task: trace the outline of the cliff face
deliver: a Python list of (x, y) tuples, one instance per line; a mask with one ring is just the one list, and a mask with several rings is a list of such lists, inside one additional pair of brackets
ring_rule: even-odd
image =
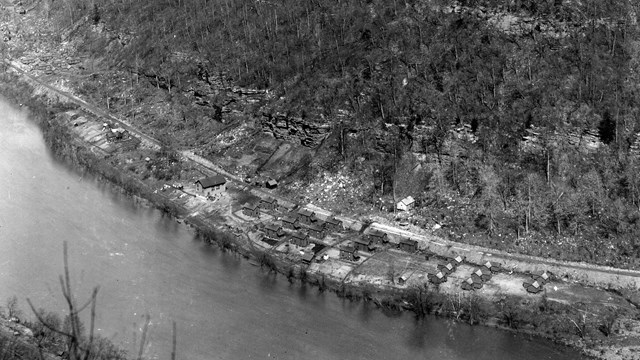
[(321, 144), (331, 131), (331, 125), (320, 123), (294, 116), (289, 116), (279, 113), (262, 113), (261, 124), (263, 129), (273, 134), (276, 138), (314, 148)]

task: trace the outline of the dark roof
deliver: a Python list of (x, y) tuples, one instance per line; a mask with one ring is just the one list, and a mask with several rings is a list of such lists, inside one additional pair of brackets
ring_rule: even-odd
[(281, 218), (282, 221), (288, 223), (294, 223), (298, 220), (295, 218), (293, 218), (286, 216)]
[(313, 225), (315, 226), (310, 226), (309, 229), (313, 231), (320, 232), (324, 231), (323, 227), (318, 225)]
[(200, 183), (202, 187), (206, 189), (207, 188), (215, 186), (225, 184), (226, 180), (223, 176), (219, 175), (215, 175), (217, 176), (209, 177), (197, 180), (196, 183)]
[(243, 209), (256, 210), (254, 209), (258, 208), (258, 204), (248, 204), (248, 203), (243, 205)]
[(334, 225), (338, 225), (341, 224), (341, 221), (335, 218), (336, 217), (331, 217), (326, 220), (326, 222)]
[(353, 246), (349, 245), (344, 245), (339, 247), (341, 251), (350, 252), (352, 253), (356, 251), (356, 250)]
[(378, 230), (375, 230), (370, 233), (371, 236), (382, 237), (387, 236), (387, 234)]
[(280, 226), (276, 224), (270, 223), (265, 226), (265, 229), (269, 230), (278, 231), (281, 229), (281, 226)]
[(274, 203), (277, 203), (277, 199), (273, 198), (268, 198), (266, 199), (262, 199), (259, 201), (272, 204)]
[(295, 232), (290, 235), (294, 238), (302, 239), (306, 239), (308, 235), (303, 233), (297, 232)]
[(358, 237), (360, 238), (355, 239), (354, 242), (360, 244), (364, 244), (368, 246), (370, 244), (370, 240), (369, 240), (362, 238)]
[(310, 217), (314, 215), (314, 212), (308, 210), (304, 208), (297, 210), (297, 214), (305, 216)]
[(311, 261), (315, 255), (313, 252), (307, 252), (302, 256), (302, 260), (306, 262), (311, 262)]
[(416, 240), (408, 239), (402, 239), (401, 241), (400, 239), (400, 244), (405, 244), (413, 246), (418, 244)]

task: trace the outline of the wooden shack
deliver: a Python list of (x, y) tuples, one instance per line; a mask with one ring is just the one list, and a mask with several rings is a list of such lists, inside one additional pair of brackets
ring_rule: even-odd
[(370, 239), (361, 237), (358, 237), (354, 242), (354, 246), (357, 250), (362, 251), (368, 251), (366, 252), (373, 250), (372, 244)]
[(316, 224), (317, 225), (311, 225), (309, 228), (309, 234), (314, 237), (318, 239), (320, 239), (324, 238), (325, 234), (324, 228), (320, 226)]
[(341, 230), (343, 225), (342, 222), (334, 217), (329, 217), (325, 222), (325, 226), (328, 231), (336, 231)]
[(482, 282), (485, 282), (491, 279), (492, 276), (490, 271), (485, 268), (479, 268), (473, 272), (471, 276), (474, 280)]
[(295, 230), (299, 229), (300, 227), (298, 219), (296, 218), (286, 216), (281, 219), (282, 221), (283, 227), (288, 229)]
[(408, 239), (403, 239), (399, 241), (398, 247), (399, 249), (408, 252), (416, 252), (418, 249), (418, 244), (416, 240)]
[(355, 261), (357, 258), (357, 249), (355, 249), (355, 247), (349, 245), (345, 245), (340, 247), (340, 258), (344, 260)]
[(264, 231), (267, 236), (271, 238), (277, 238), (282, 236), (285, 234), (283, 230), (282, 226), (273, 223), (269, 223), (264, 227)]
[(376, 229), (369, 233), (369, 239), (371, 239), (374, 244), (383, 244), (388, 242), (388, 235), (385, 233)]
[(301, 247), (305, 247), (309, 245), (310, 241), (309, 240), (309, 235), (301, 232), (295, 232), (291, 234), (291, 242), (296, 245)]
[(312, 218), (314, 217), (315, 213), (304, 208), (302, 208), (298, 210), (296, 214), (298, 219), (301, 224), (310, 225), (311, 225), (313, 221)]
[(312, 251), (308, 252), (304, 252), (306, 253), (302, 256), (302, 262), (306, 264), (310, 264), (312, 261), (315, 255), (316, 254)]
[(259, 218), (260, 214), (260, 208), (258, 204), (244, 204), (242, 208), (242, 213), (247, 216)]
[(430, 273), (427, 276), (428, 280), (434, 284), (438, 284), (446, 282), (447, 280), (446, 274), (440, 271), (439, 270), (438, 272), (434, 274)]
[(461, 288), (466, 291), (479, 289), (483, 287), (483, 283), (476, 278), (472, 277), (471, 277), (467, 279), (461, 284)]
[(260, 199), (260, 200), (259, 204), (263, 211), (270, 211), (277, 210), (278, 208), (278, 203), (277, 199), (271, 198), (270, 197), (266, 199)]
[(442, 272), (446, 275), (448, 275), (452, 273), (456, 270), (456, 267), (450, 262), (446, 262), (448, 263), (442, 263), (438, 264), (437, 269)]

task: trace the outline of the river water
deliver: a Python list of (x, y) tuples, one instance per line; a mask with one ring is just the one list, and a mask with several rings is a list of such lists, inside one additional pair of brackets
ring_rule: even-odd
[(482, 327), (471, 327), (432, 317), (418, 323), (410, 314), (387, 316), (370, 305), (343, 300), (330, 293), (319, 294), (316, 288), (291, 285), (281, 277), (266, 274), (242, 259), (222, 253), (195, 240), (191, 230), (112, 190), (109, 186), (55, 161), (48, 152), (37, 127), (18, 109), (0, 101), (0, 305), (10, 296), (18, 295), (22, 309), (27, 310), (26, 298), (30, 298), (37, 306), (62, 313), (65, 309), (57, 278), (63, 272), (62, 241), (68, 241), (72, 284), (80, 302), (88, 297), (93, 287), (99, 285), (97, 320), (98, 332), (135, 355), (145, 314), (150, 314), (151, 322), (145, 354), (149, 358), (170, 358), (173, 320), (177, 323), (177, 354), (180, 359), (415, 359), (580, 359), (576, 352), (539, 340)]

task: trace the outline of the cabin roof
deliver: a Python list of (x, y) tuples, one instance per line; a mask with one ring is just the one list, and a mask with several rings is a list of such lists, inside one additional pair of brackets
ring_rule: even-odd
[(344, 246), (340, 246), (340, 250), (343, 251), (352, 253), (356, 251), (355, 247), (354, 247), (351, 245), (342, 245)]
[(307, 217), (312, 217), (310, 216), (314, 215), (314, 212), (308, 210), (304, 208), (297, 210), (297, 214)]
[(259, 201), (271, 204), (277, 203), (277, 199), (269, 197), (270, 198), (264, 199), (262, 199)]
[(220, 175), (216, 175), (214, 176), (205, 178), (197, 180), (196, 183), (200, 183), (203, 189), (204, 188), (205, 189), (211, 187), (221, 185), (226, 183), (226, 179), (222, 176)]
[(292, 224), (296, 222), (297, 220), (296, 218), (288, 217), (289, 216), (285, 216), (280, 219), (284, 222), (288, 223), (292, 223)]
[(338, 225), (342, 222), (334, 217), (331, 217), (326, 220), (326, 223), (329, 223), (333, 225)]
[(278, 225), (273, 223), (270, 223), (265, 226), (265, 229), (274, 231), (278, 231), (281, 230), (281, 226)]
[(308, 235), (300, 232), (295, 232), (290, 235), (294, 238), (301, 239), (306, 239)]
[(258, 204), (251, 204), (247, 203), (243, 205), (243, 209), (248, 209), (253, 211), (254, 210), (258, 208)]
[(400, 239), (400, 244), (404, 244), (408, 245), (413, 246), (417, 245), (417, 241), (412, 239), (402, 239), (401, 241)]

